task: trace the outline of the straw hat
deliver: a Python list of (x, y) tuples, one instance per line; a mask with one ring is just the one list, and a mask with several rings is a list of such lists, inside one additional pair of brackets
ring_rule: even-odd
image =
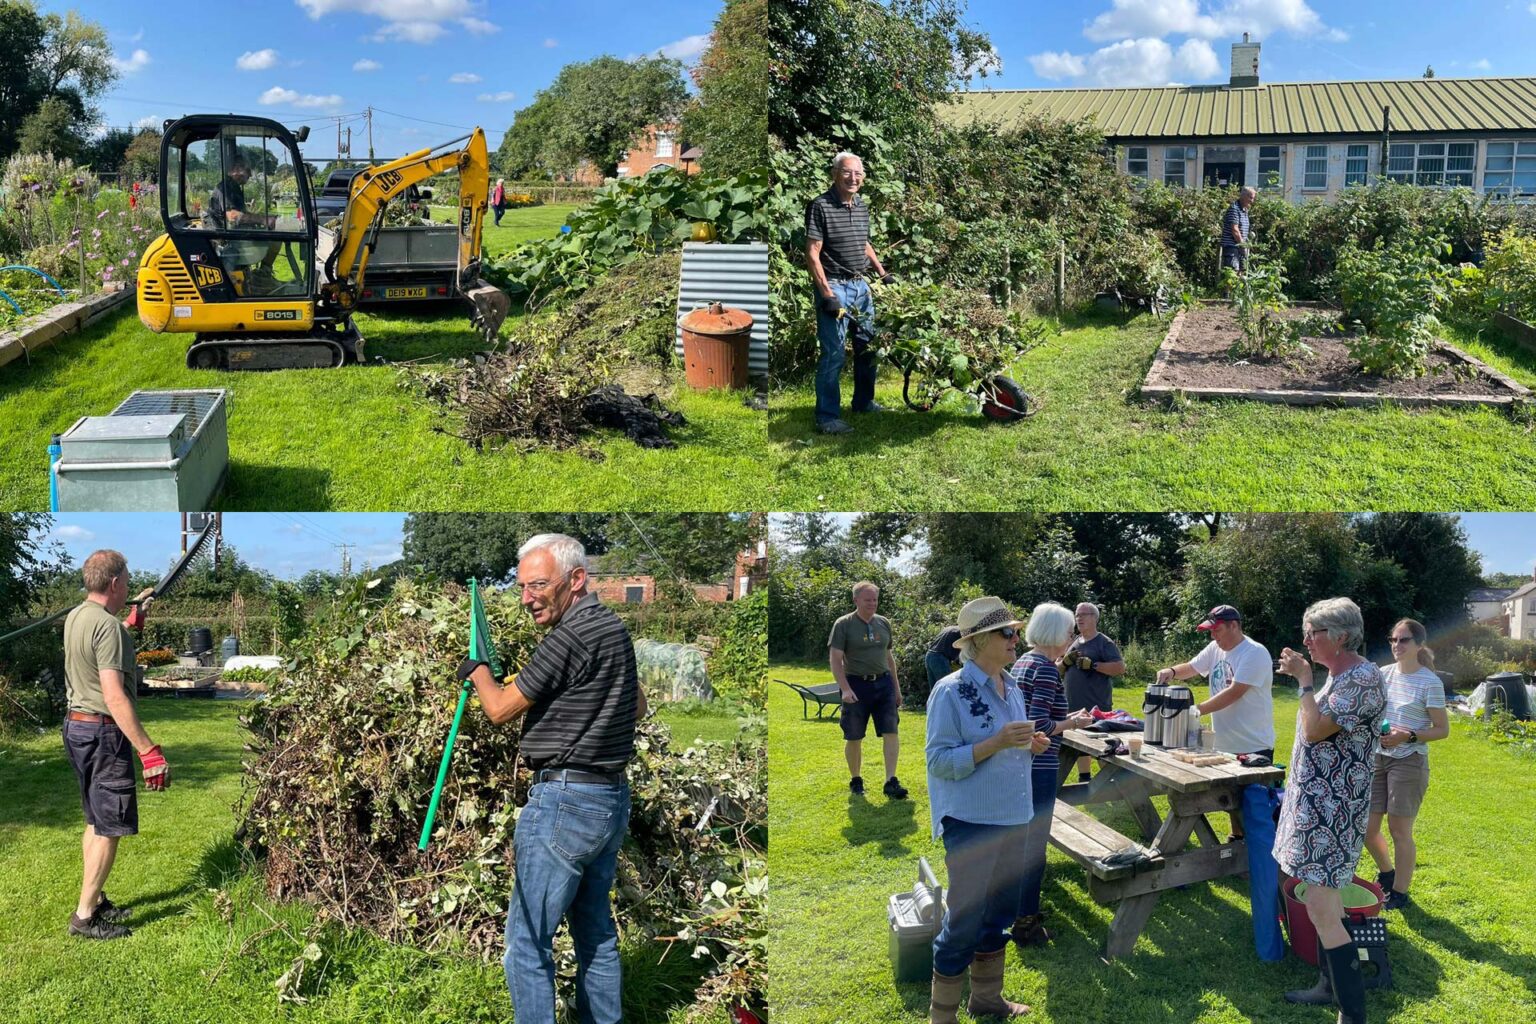
[(969, 645), (971, 639), (984, 633), (1011, 627), (1023, 626), (1024, 622), (1015, 618), (1008, 606), (999, 598), (994, 596), (984, 596), (971, 601), (962, 607), (957, 618), (957, 626), (962, 634), (956, 641), (956, 646)]

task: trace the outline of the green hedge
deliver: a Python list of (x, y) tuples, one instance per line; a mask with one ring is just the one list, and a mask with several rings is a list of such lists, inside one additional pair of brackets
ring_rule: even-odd
[(768, 613), (769, 595), (765, 588), (725, 605), (730, 611), (729, 621), (719, 644), (709, 657), (709, 677), (717, 696), (745, 704), (759, 712), (765, 709), (768, 656)]

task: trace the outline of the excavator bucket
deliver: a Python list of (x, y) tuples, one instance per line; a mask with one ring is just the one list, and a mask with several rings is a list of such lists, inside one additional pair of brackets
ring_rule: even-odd
[(506, 294), (483, 279), (477, 279), (475, 285), (463, 291), (463, 296), (472, 306), (472, 322), (483, 334), (488, 345), (495, 345), (500, 328), (510, 311), (510, 300)]

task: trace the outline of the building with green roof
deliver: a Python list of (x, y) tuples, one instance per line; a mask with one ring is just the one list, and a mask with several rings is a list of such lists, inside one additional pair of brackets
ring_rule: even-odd
[(1332, 196), (1348, 186), (1384, 178), (1429, 187), (1461, 186), (1514, 199), (1536, 198), (1536, 78), (1477, 78), (1260, 84), (1258, 69), (1259, 44), (1245, 41), (1233, 45), (1233, 70), (1229, 84), (1127, 88), (1003, 90), (959, 93), (939, 111), (946, 120), (965, 124), (977, 118), (1006, 125), (1033, 115), (1095, 122), (1115, 149), (1116, 164), (1128, 175), (1178, 186), (1241, 185), (1276, 189), (1293, 201)]

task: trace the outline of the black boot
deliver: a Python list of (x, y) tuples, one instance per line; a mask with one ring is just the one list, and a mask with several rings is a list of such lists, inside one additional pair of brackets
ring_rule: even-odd
[(1356, 947), (1352, 941), (1342, 946), (1324, 950), (1336, 1002), (1340, 1009), (1336, 1024), (1366, 1024), (1364, 979), (1359, 970)]
[(1317, 944), (1318, 968), (1318, 977), (1316, 982), (1310, 989), (1286, 991), (1283, 996), (1287, 1002), (1308, 1005), (1333, 1005), (1334, 995), (1328, 972), (1326, 952), (1319, 939)]
[(1384, 894), (1390, 892), (1394, 885), (1395, 881), (1395, 868), (1378, 872), (1377, 882)]

